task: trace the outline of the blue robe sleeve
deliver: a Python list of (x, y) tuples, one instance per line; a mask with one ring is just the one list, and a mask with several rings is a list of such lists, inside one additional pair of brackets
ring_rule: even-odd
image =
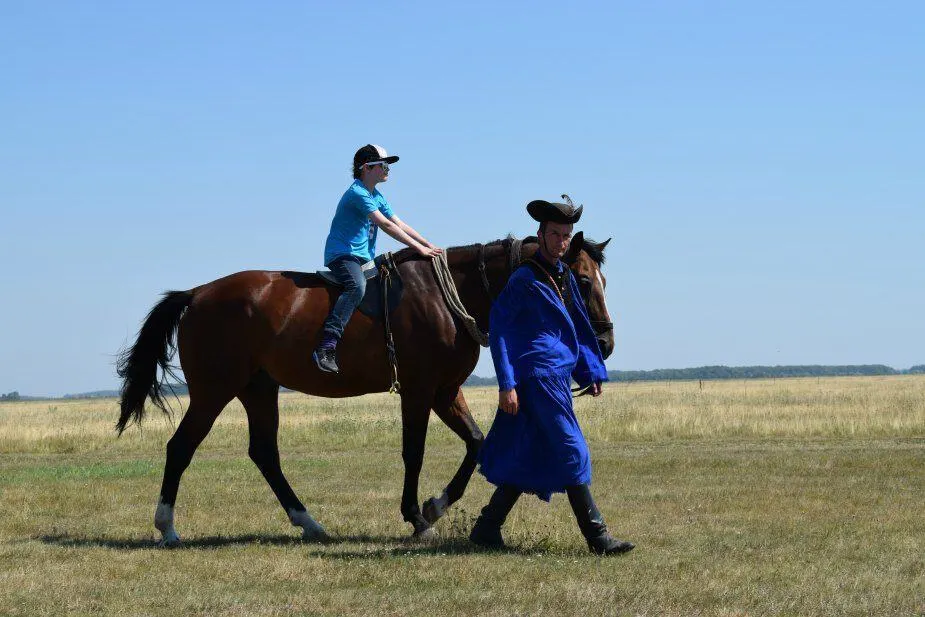
[(509, 354), (511, 340), (517, 317), (524, 302), (525, 287), (519, 278), (511, 278), (493, 305), (490, 313), (489, 342), (500, 391), (513, 389), (517, 383), (512, 363)]
[(608, 380), (607, 372), (597, 339), (590, 322), (584, 303), (573, 274), (568, 277), (572, 292), (573, 303), (569, 312), (574, 324), (578, 343), (578, 350), (576, 366), (572, 374), (574, 381), (581, 387), (585, 387), (595, 382), (602, 382)]

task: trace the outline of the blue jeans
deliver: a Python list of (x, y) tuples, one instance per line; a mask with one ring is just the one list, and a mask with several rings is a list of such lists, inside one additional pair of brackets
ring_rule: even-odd
[(342, 337), (344, 329), (364, 296), (366, 288), (366, 280), (361, 268), (364, 261), (360, 258), (353, 256), (345, 256), (336, 259), (329, 264), (329, 268), (339, 282), (343, 284), (343, 290), (333, 306), (323, 325), (323, 332), (327, 335), (332, 336), (338, 340)]

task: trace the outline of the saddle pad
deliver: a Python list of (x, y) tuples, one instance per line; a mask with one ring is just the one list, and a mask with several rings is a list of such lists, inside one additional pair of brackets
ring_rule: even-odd
[[(366, 289), (363, 299), (357, 308), (361, 312), (371, 317), (376, 318), (383, 316), (381, 280), (378, 267), (383, 263), (390, 263), (391, 252), (377, 256), (374, 260), (367, 262), (361, 266), (366, 282)], [(403, 294), (403, 282), (395, 269), (388, 290), (388, 305), (390, 311), (394, 310), (400, 302)], [(329, 270), (324, 270), (314, 273), (327, 284), (339, 289), (344, 286), (335, 279), (333, 273)]]
[[(377, 262), (375, 259), (362, 264), (361, 269), (367, 282), (378, 275)], [(343, 287), (342, 283), (336, 279), (333, 273), (329, 270), (320, 270), (315, 273), (327, 282), (327, 283), (337, 287)]]
[[(381, 277), (377, 276), (367, 280), (366, 292), (363, 299), (357, 308), (361, 312), (371, 317), (376, 318), (383, 316)], [(391, 283), (388, 290), (388, 303), (390, 311), (394, 311), (400, 302), (403, 294), (403, 282), (400, 276), (396, 272), (391, 278)]]

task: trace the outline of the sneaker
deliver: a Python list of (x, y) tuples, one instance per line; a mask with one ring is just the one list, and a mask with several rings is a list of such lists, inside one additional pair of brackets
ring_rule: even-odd
[(336, 363), (336, 352), (335, 348), (319, 348), (314, 351), (312, 356), (317, 367), (323, 372), (334, 373), (338, 373), (339, 369)]

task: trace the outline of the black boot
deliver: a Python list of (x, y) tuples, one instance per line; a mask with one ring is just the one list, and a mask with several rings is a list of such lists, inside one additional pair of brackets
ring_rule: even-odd
[(567, 487), (567, 495), (580, 529), (586, 540), (591, 551), (599, 555), (608, 555), (621, 554), (631, 550), (636, 546), (629, 542), (619, 540), (610, 535), (601, 515), (591, 495), (589, 486), (587, 484)]
[(501, 527), (509, 513), (522, 493), (520, 490), (508, 485), (501, 485), (495, 491), (487, 504), (483, 509), (470, 534), (470, 540), (477, 545), (487, 548), (496, 549), (504, 549), (506, 546), (501, 535)]

